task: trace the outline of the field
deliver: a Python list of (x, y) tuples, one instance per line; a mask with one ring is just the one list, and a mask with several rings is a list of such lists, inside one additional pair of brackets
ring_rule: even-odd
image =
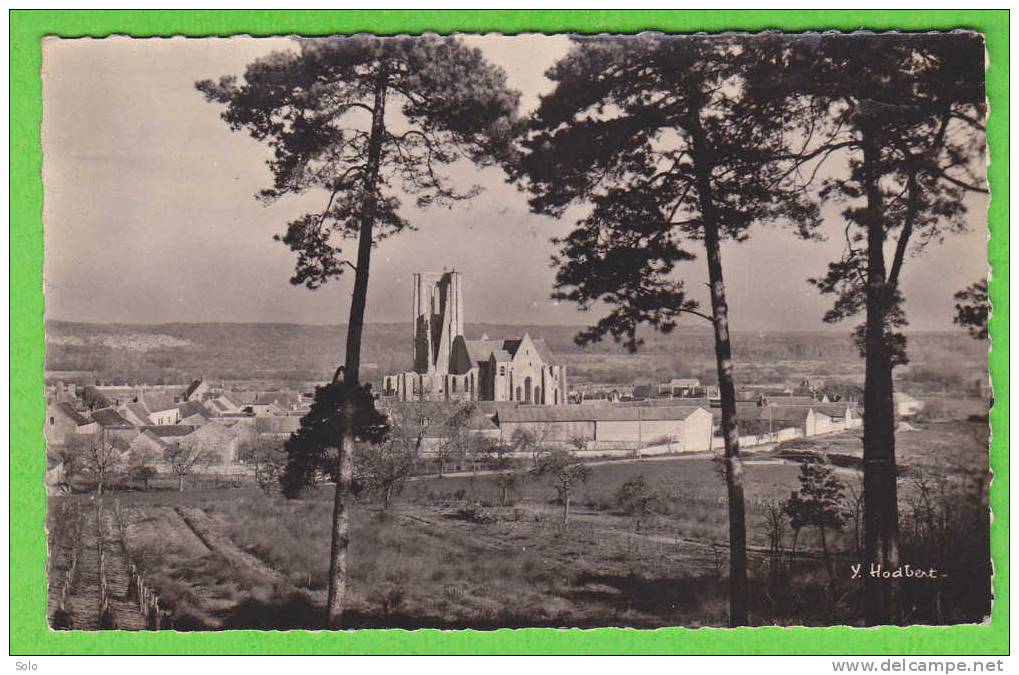
[[(636, 627), (724, 625), (726, 620), (727, 528), (725, 488), (716, 462), (706, 456), (595, 463), (587, 481), (576, 490), (569, 522), (564, 526), (554, 490), (543, 480), (526, 477), (510, 495), (511, 504), (499, 507), (501, 492), (489, 474), (413, 478), (388, 512), (366, 498), (353, 509), (348, 623), (354, 627), (407, 627), (632, 626)], [(118, 493), (105, 501), (118, 501), (125, 526), (124, 550), (159, 596), (168, 624), (179, 630), (321, 627), (324, 613), (332, 491), (329, 486), (291, 502), (250, 488)], [(798, 464), (767, 452), (748, 458), (745, 479), (752, 584), (751, 619), (754, 624), (824, 624), (857, 622), (851, 605), (859, 586), (848, 580), (856, 542), (853, 524), (829, 535), (839, 599), (832, 600), (818, 581), (825, 572), (817, 533), (805, 530), (786, 557), (798, 583), (795, 588), (772, 577), (765, 517), (768, 508), (797, 488)], [(943, 468), (957, 477), (986, 473), (986, 425), (957, 420), (916, 424), (898, 435), (903, 465), (900, 495), (905, 530), (918, 492), (912, 477), (918, 466)], [(660, 496), (663, 508), (639, 521), (619, 508), (614, 495), (623, 482), (642, 474)], [(814, 440), (817, 448), (852, 456), (860, 440), (851, 433)], [(963, 587), (944, 590), (952, 596), (981, 595), (965, 584), (981, 584), (980, 575), (957, 575)], [(53, 497), (50, 516), (75, 501), (88, 505), (87, 495)], [(846, 485), (859, 485), (858, 470), (842, 467), (838, 474)], [(979, 620), (979, 604), (944, 620)], [(972, 552), (978, 560), (986, 559), (986, 550)]]

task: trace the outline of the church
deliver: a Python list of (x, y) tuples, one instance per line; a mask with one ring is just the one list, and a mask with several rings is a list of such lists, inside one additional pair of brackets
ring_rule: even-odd
[(511, 401), (525, 404), (562, 405), (566, 404), (566, 369), (556, 359), (543, 340), (531, 338), (528, 334), (510, 339), (490, 339), (486, 334), (475, 340), (466, 339), (463, 333), (463, 280), (460, 272), (449, 271), (437, 273), (416, 272), (413, 276), (413, 309), (414, 315), (413, 370), (384, 377), (382, 394), (404, 400)]

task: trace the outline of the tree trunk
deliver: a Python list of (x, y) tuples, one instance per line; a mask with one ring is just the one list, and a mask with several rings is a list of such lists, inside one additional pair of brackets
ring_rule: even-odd
[(568, 523), (569, 510), (570, 506), (570, 493), (566, 492), (564, 496), (563, 503), (563, 517), (562, 522), (564, 525)]
[[(862, 132), (866, 187), (868, 231), (865, 346), (864, 438), (864, 549), (866, 566), (879, 563), (886, 571), (898, 566), (898, 524), (892, 365), (885, 336), (886, 318), (891, 298), (887, 284), (884, 254), (885, 235), (877, 164), (880, 149), (872, 133), (865, 128)], [(867, 625), (879, 625), (892, 623), (892, 580), (867, 574), (864, 581), (864, 618)]]
[(381, 67), (376, 83), (367, 164), (364, 179), (363, 198), (354, 286), (348, 324), (343, 380), (346, 394), (341, 412), (343, 431), (338, 443), (339, 462), (333, 513), (328, 595), (327, 600), (327, 624), (330, 629), (342, 628), (347, 572), (347, 551), (349, 543), (349, 507), (351, 500), (350, 489), (353, 472), (354, 414), (353, 397), (360, 385), (359, 378), (360, 354), (367, 293), (375, 211), (375, 193), (378, 183), (384, 131), (384, 112), (388, 77), (384, 67)]
[(392, 498), (393, 487), (394, 486), (390, 485), (386, 487), (384, 494), (384, 510), (387, 511), (390, 509)]
[(699, 119), (695, 117), (690, 130), (693, 139), (694, 161), (708, 268), (717, 367), (721, 404), (721, 423), (725, 454), (725, 476), (728, 498), (730, 561), (730, 627), (747, 624), (746, 588), (747, 571), (745, 506), (736, 412), (734, 376), (728, 320), (728, 311), (721, 261), (719, 226), (710, 177), (712, 168), (709, 159), (712, 153), (707, 144)]
[(829, 585), (834, 585), (834, 574), (831, 560), (826, 540), (826, 532), (825, 527), (821, 526), (819, 528), (820, 536), (826, 569), (829, 580)]
[(183, 493), (184, 489), (184, 477), (185, 477), (183, 473), (179, 473), (181, 474), (178, 474), (178, 491)]

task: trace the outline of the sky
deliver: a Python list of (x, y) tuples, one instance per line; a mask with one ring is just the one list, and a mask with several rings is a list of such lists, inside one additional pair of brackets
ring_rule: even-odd
[[(289, 284), (295, 255), (273, 238), (292, 218), (324, 204), (322, 194), (261, 205), (253, 194), (271, 184), (266, 147), (242, 132), (232, 132), (220, 118), (221, 107), (206, 102), (193, 85), (198, 80), (242, 73), (246, 64), (275, 50), (293, 48), (285, 38), (115, 39), (48, 39), (44, 44), (43, 77), (44, 284), (47, 319), (123, 323), (206, 322), (282, 322), (334, 324), (346, 322), (352, 281), (349, 274), (315, 291)], [(381, 242), (372, 261), (367, 317), (369, 323), (411, 320), (411, 273), (451, 268), (464, 273), (466, 321), (515, 324), (586, 324), (599, 318), (598, 310), (583, 314), (572, 304), (550, 300), (553, 278), (550, 238), (568, 232), (572, 223), (530, 214), (524, 194), (508, 183), (499, 169), (456, 168), (449, 173), (458, 185), (480, 184), (485, 190), (470, 203), (420, 210), (405, 198), (403, 215), (418, 228)], [(826, 207), (825, 242), (802, 242), (780, 226), (760, 226), (748, 242), (722, 246), (733, 330), (741, 331), (822, 330), (821, 317), (831, 303), (805, 280), (821, 275), (842, 250), (840, 206)], [(970, 229), (905, 264), (902, 283), (912, 329), (951, 330), (954, 292), (987, 275), (986, 197), (968, 196)], [(467, 40), (507, 72), (509, 86), (520, 91), (523, 112), (532, 111), (552, 86), (543, 73), (570, 48), (566, 36), (467, 36)], [(706, 264), (701, 256), (680, 266), (689, 291), (707, 307)]]

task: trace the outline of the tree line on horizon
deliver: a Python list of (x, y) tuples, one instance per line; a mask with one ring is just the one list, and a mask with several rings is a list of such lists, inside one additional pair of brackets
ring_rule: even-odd
[[(729, 521), (729, 624), (748, 624), (746, 530), (733, 360), (721, 241), (748, 241), (757, 225), (772, 224), (805, 239), (821, 238), (821, 203), (842, 204), (838, 228), (845, 250), (812, 285), (834, 299), (826, 323), (864, 316), (854, 335), (865, 363), (863, 563), (895, 568), (899, 557), (892, 369), (908, 361), (901, 271), (928, 246), (965, 229), (965, 192), (984, 192), (984, 41), (972, 32), (897, 35), (851, 34), (575, 37), (570, 51), (545, 73), (554, 88), (526, 118), (519, 114), (519, 94), (508, 86), (505, 73), (454, 36), (299, 39), (296, 51), (279, 52), (248, 64), (242, 81), (232, 75), (196, 84), (209, 101), (225, 106), (223, 120), (271, 148), (272, 185), (256, 196), (266, 202), (312, 191), (323, 196), (322, 209), (296, 217), (277, 238), (297, 256), (291, 283), (314, 289), (347, 272), (355, 276), (343, 359), (330, 384), (318, 389), (312, 425), (292, 450), (317, 455), (333, 451), (336, 479), (328, 596), (328, 625), (343, 627), (354, 441), (381, 437), (386, 425), (361, 378), (362, 339), (373, 246), (414, 226), (403, 214), (401, 198), (413, 198), (415, 208), (448, 207), (478, 195), (480, 186), (455, 186), (445, 171), (458, 162), (501, 167), (526, 196), (532, 212), (572, 221), (570, 234), (554, 241), (555, 297), (585, 309), (605, 304), (610, 313), (577, 335), (579, 345), (610, 338), (634, 352), (643, 347), (639, 325), (669, 334), (685, 316), (711, 327), (720, 392)], [(899, 622), (891, 579), (866, 578), (862, 619), (870, 626)], [(684, 281), (708, 282), (711, 306), (703, 307), (687, 296)], [(678, 278), (677, 262), (705, 259), (705, 278)]]

